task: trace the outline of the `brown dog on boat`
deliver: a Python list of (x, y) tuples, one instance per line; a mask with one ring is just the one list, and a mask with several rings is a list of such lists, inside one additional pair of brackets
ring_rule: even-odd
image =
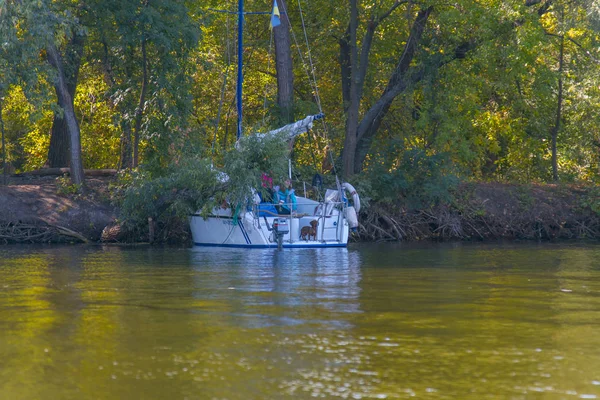
[(301, 228), (301, 238), (307, 241), (311, 239), (312, 236), (316, 241), (317, 233), (318, 220), (314, 220), (310, 222), (310, 226), (305, 226)]

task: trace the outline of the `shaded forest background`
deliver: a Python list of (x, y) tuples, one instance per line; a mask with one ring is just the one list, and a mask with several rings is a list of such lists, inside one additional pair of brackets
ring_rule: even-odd
[[(551, 0), (363, 1), (278, 1), (283, 21), (290, 20), (291, 64), (286, 66), (275, 53), (285, 38), (276, 37), (288, 24), (269, 30), (271, 0), (246, 1), (247, 10), (268, 13), (246, 15), (244, 118), (245, 131), (262, 131), (322, 110), (326, 113), (325, 122), (294, 142), (295, 179), (309, 181), (315, 172), (329, 176), (334, 168), (359, 187), (364, 195), (384, 202), (401, 198), (415, 205), (436, 203), (461, 181), (598, 183), (600, 173), (600, 5), (592, 0)], [(70, 166), (74, 184), (84, 185), (83, 168), (143, 169), (145, 176), (155, 179), (186, 163), (186, 157), (200, 157), (220, 166), (236, 139), (235, 80), (237, 31), (235, 15), (214, 10), (237, 10), (236, 1), (132, 0), (44, 0), (34, 1), (0, 0), (0, 122), (5, 170), (10, 172)], [(291, 91), (283, 99), (281, 82), (283, 72), (292, 68)], [(317, 86), (309, 81), (313, 69)]]

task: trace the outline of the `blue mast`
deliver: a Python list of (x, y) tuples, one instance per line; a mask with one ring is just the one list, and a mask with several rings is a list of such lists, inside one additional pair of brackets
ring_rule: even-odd
[(243, 0), (239, 0), (238, 3), (238, 65), (237, 88), (236, 94), (237, 110), (237, 139), (241, 138), (242, 130), (242, 96), (243, 74), (243, 35), (244, 13), (244, 4)]

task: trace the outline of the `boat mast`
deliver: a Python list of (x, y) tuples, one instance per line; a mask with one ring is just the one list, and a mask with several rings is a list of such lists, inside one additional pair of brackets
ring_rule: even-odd
[(244, 13), (244, 0), (238, 0), (238, 64), (237, 87), (236, 95), (237, 109), (237, 139), (239, 140), (241, 136), (242, 132), (242, 96), (243, 74), (243, 35)]

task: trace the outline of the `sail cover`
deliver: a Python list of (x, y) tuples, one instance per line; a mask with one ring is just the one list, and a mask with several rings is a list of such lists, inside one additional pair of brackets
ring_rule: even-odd
[(325, 114), (321, 113), (320, 114), (312, 115), (306, 117), (306, 118), (284, 126), (275, 130), (272, 130), (264, 134), (258, 134), (259, 137), (273, 136), (281, 134), (284, 139), (289, 140), (296, 136), (304, 133), (311, 129), (313, 125), (313, 121), (323, 118)]

